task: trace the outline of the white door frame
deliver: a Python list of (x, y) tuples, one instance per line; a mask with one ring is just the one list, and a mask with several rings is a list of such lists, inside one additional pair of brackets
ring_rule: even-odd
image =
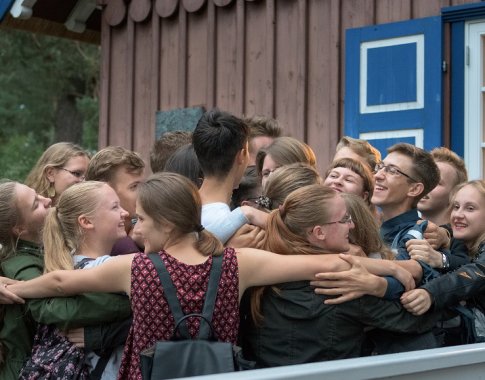
[(485, 41), (485, 20), (475, 20), (465, 23), (465, 61), (464, 122), (464, 158), (470, 179), (478, 179), (483, 178), (484, 169), (483, 164), (485, 145), (484, 140), (484, 133), (483, 112), (485, 98), (484, 67), (485, 62), (483, 58), (484, 53), (483, 48)]

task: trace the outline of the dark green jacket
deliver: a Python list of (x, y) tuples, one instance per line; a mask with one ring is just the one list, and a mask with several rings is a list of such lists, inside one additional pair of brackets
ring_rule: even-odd
[[(24, 305), (7, 305), (3, 325), (0, 320), (0, 340), (7, 349), (7, 358), (5, 366), (0, 369), (0, 380), (17, 379), (22, 365), (31, 352), (33, 339), (36, 329), (36, 322), (47, 324), (54, 324), (63, 329), (96, 325), (105, 322), (111, 322), (128, 318), (131, 313), (130, 303), (126, 296), (120, 295), (104, 294), (86, 294), (74, 297), (27, 300)], [(43, 274), (43, 253), (38, 245), (19, 240), (16, 254), (1, 263), (2, 272), (7, 277), (19, 280), (30, 280)]]

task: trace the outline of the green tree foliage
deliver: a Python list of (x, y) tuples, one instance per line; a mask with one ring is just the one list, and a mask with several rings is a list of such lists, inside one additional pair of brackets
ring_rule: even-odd
[[(0, 176), (23, 181), (28, 172), (45, 148), (58, 140), (57, 136), (83, 136), (63, 139), (81, 144), (86, 149), (92, 150), (97, 149), (98, 110), (99, 47), (69, 40), (12, 30), (0, 29)], [(76, 121), (74, 129), (60, 115), (65, 115), (66, 111), (60, 113), (61, 99), (74, 99), (76, 112), (73, 116)]]

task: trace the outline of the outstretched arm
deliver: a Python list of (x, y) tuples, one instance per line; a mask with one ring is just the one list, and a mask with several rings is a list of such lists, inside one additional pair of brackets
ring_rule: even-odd
[(23, 298), (63, 297), (88, 292), (124, 292), (129, 295), (131, 283), (131, 263), (134, 255), (126, 255), (116, 257), (95, 268), (82, 270), (64, 270), (54, 271), (26, 282), (20, 282), (12, 285), (8, 285), (8, 290)]
[(281, 255), (266, 251), (248, 248), (239, 248), (237, 252), (239, 271), (239, 279), (240, 295), (242, 295), (247, 288), (254, 286), (262, 286), (286, 282), (302, 280), (310, 280), (314, 278), (315, 274), (319, 272), (343, 270), (349, 268), (348, 264), (339, 258), (337, 254), (307, 255)]

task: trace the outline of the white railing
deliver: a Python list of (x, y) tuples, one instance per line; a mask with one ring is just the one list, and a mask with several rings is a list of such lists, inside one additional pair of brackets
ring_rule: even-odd
[(485, 343), (475, 344), (402, 353), (315, 363), (280, 367), (216, 375), (192, 377), (189, 379), (206, 380), (220, 380), (224, 379), (237, 380), (259, 379), (264, 380), (346, 380), (385, 379), (389, 378), (403, 380), (454, 380), (485, 379)]

